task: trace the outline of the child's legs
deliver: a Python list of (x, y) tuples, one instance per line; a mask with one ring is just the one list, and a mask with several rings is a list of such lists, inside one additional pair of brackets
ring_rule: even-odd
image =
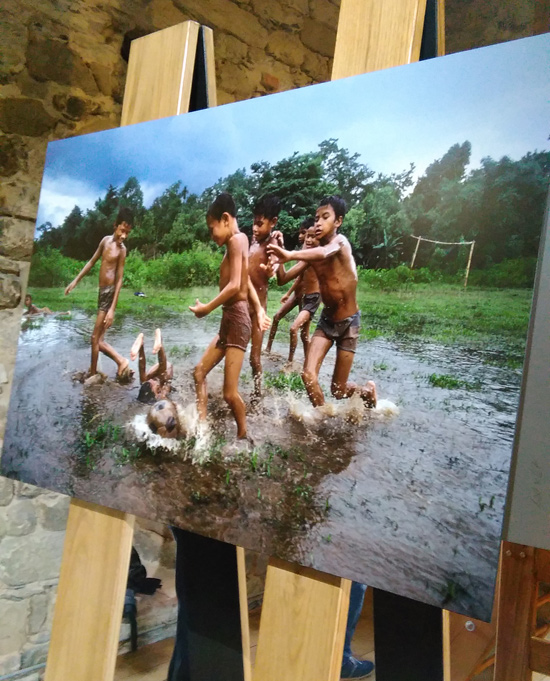
[(304, 357), (307, 357), (310, 341), (310, 337), (309, 333), (311, 320), (311, 315), (310, 318), (301, 328), (300, 332), (303, 345), (304, 353)]
[(139, 371), (140, 383), (145, 382), (149, 377), (146, 367), (146, 358), (144, 348), (142, 343), (139, 349), (139, 361), (138, 365), (139, 367)]
[(193, 375), (195, 385), (197, 406), (200, 420), (206, 420), (207, 412), (207, 398), (206, 377), (211, 370), (219, 363), (224, 356), (225, 350), (216, 346), (219, 339), (217, 334), (211, 342), (194, 370)]
[(104, 339), (104, 335), (105, 331), (103, 331), (99, 343), (99, 350), (111, 359), (117, 363), (118, 369), (117, 373), (120, 373), (121, 368), (124, 368), (128, 365), (129, 361), (117, 352), (110, 344), (106, 343)]
[(298, 333), (301, 328), (305, 325), (309, 323), (311, 317), (310, 312), (306, 310), (301, 310), (297, 317), (291, 326), (290, 331), (290, 345), (288, 361), (292, 362), (293, 360), (298, 340)]
[(91, 338), (91, 363), (89, 372), (91, 376), (97, 373), (97, 365), (100, 346), (100, 341), (102, 340), (104, 333), (104, 323), (106, 312), (99, 310), (97, 316)]
[(315, 406), (320, 406), (324, 404), (324, 396), (318, 381), (319, 372), (323, 361), (333, 343), (330, 339), (320, 335), (313, 335), (305, 361), (302, 377), (311, 402)]
[(356, 392), (360, 392), (360, 387), (356, 384), (347, 380), (349, 376), (354, 359), (354, 353), (337, 347), (337, 352), (336, 361), (333, 373), (331, 388), (332, 395), (337, 399), (341, 399), (350, 397)]
[(256, 316), (253, 314), (252, 319), (251, 348), (250, 353), (250, 363), (252, 370), (254, 382), (254, 393), (258, 396), (261, 392), (261, 379), (262, 375), (261, 352), (264, 333), (258, 326)]
[(246, 412), (245, 405), (238, 391), (238, 383), (245, 352), (240, 348), (230, 346), (226, 348), (225, 355), (224, 382), (224, 399), (229, 406), (233, 414), (237, 424), (237, 438), (245, 438), (247, 433), (246, 428)]
[(267, 348), (266, 348), (268, 352), (271, 351), (272, 344), (274, 340), (277, 330), (279, 321), (283, 318), (297, 305), (299, 301), (297, 297), (291, 295), (291, 297), (282, 305), (274, 316), (268, 340)]

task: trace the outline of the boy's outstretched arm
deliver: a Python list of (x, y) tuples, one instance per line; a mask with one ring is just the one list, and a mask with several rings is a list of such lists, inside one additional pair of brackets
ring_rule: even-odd
[(277, 277), (279, 285), (283, 285), (294, 279), (297, 281), (292, 285), (291, 291), (299, 284), (298, 279), (309, 265), (308, 263), (303, 263), (301, 262), (294, 265), (287, 271), (281, 263), (280, 267), (278, 269), (278, 274), (281, 273), (280, 277)]
[(296, 277), (290, 289), (282, 296), (281, 301), (283, 303), (287, 301), (296, 290), (300, 287), (302, 281), (302, 277), (301, 275), (297, 277)]
[(83, 277), (91, 270), (95, 263), (101, 256), (103, 249), (105, 240), (110, 237), (104, 237), (101, 241), (96, 251), (90, 260), (86, 264), (72, 282), (66, 287), (65, 291), (65, 295), (68, 295), (76, 286)]
[(197, 299), (195, 305), (188, 307), (198, 318), (204, 317), (218, 307), (227, 302), (238, 293), (240, 287), (242, 268), (242, 261), (244, 248), (248, 249), (248, 241), (246, 237), (240, 233), (232, 236), (227, 243), (227, 254), (229, 262), (230, 273), (230, 277), (228, 282), (215, 298), (209, 302), (204, 304)]
[(337, 238), (325, 246), (320, 246), (313, 248), (296, 251), (288, 251), (272, 244), (267, 247), (268, 253), (276, 256), (280, 263), (287, 262), (293, 260), (308, 264), (314, 261), (322, 260), (332, 256), (339, 252), (343, 245), (342, 239)]
[(115, 289), (112, 303), (105, 317), (104, 324), (105, 328), (108, 329), (114, 321), (115, 311), (123, 281), (123, 274), (126, 255), (126, 249), (123, 245), (118, 260), (115, 278)]
[(267, 315), (261, 304), (255, 288), (249, 276), (248, 279), (248, 299), (254, 310), (257, 322), (258, 325), (261, 331), (266, 331), (271, 325), (271, 320)]

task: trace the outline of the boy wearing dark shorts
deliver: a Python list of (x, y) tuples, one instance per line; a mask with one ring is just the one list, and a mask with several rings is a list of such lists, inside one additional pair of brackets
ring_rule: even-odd
[(117, 378), (127, 378), (131, 375), (128, 369), (129, 360), (123, 357), (111, 346), (104, 339), (105, 333), (114, 321), (115, 311), (120, 291), (122, 286), (126, 249), (124, 242), (131, 230), (133, 222), (133, 213), (128, 207), (122, 207), (119, 211), (115, 222), (113, 234), (102, 239), (95, 253), (77, 276), (65, 289), (65, 295), (69, 294), (86, 274), (90, 271), (97, 260), (101, 258), (99, 277), (98, 312), (91, 340), (91, 365), (88, 373), (90, 377), (97, 373), (98, 356), (100, 351), (117, 363)]
[(218, 307), (222, 306), (222, 319), (219, 332), (207, 348), (194, 371), (194, 378), (199, 419), (204, 422), (207, 417), (207, 395), (206, 376), (225, 357), (223, 397), (233, 413), (237, 426), (237, 438), (242, 439), (247, 437), (246, 412), (244, 401), (238, 391), (238, 382), (245, 352), (252, 333), (252, 324), (249, 309), (249, 298), (259, 324), (263, 328), (266, 317), (255, 290), (249, 281), (248, 266), (248, 241), (246, 236), (240, 232), (237, 221), (235, 204), (230, 194), (224, 192), (218, 196), (208, 209), (206, 221), (212, 238), (218, 246), (226, 246), (226, 251), (220, 267), (220, 290), (218, 295), (208, 303), (203, 304), (197, 299), (195, 304), (189, 308), (199, 318), (205, 316)]
[(343, 221), (346, 211), (346, 204), (340, 196), (330, 196), (322, 199), (316, 212), (315, 231), (319, 243), (318, 247), (290, 253), (275, 245), (268, 246), (268, 252), (276, 256), (281, 263), (296, 259), (298, 263), (293, 269), (296, 277), (311, 266), (318, 278), (321, 296), (324, 307), (318, 326), (312, 337), (302, 375), (310, 400), (314, 406), (324, 405), (324, 395), (318, 380), (320, 368), (331, 346), (336, 342), (337, 354), (331, 385), (331, 393), (336, 399), (349, 398), (357, 392), (369, 407), (376, 407), (376, 390), (374, 382), (369, 381), (362, 387), (348, 380), (353, 361), (359, 334), (360, 312), (356, 301), (357, 277), (356, 267), (349, 241), (337, 231)]

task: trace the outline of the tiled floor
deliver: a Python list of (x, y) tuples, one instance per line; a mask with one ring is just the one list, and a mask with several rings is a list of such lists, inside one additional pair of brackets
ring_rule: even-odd
[[(118, 658), (114, 681), (165, 681), (169, 662), (174, 642), (172, 638), (140, 648), (134, 653), (127, 653)], [(353, 642), (354, 654), (360, 658), (374, 659), (374, 641), (372, 621), (372, 590), (368, 588), (362, 614), (358, 624)], [(252, 661), (254, 661), (258, 636), (260, 614), (259, 610), (252, 613), (250, 617), (251, 652)]]

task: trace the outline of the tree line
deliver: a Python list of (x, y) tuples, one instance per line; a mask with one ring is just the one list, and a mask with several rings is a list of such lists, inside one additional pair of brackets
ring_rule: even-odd
[[(89, 211), (75, 206), (58, 227), (46, 222), (38, 228), (38, 250), (54, 249), (71, 258), (84, 261), (91, 256), (102, 237), (111, 232), (116, 213), (121, 204), (134, 210), (135, 225), (127, 242), (128, 249), (138, 251), (146, 261), (164, 254), (190, 252), (198, 242), (217, 249), (210, 240), (205, 218), (208, 205), (220, 191), (228, 191), (235, 197), (241, 229), (250, 234), (252, 223), (252, 208), (257, 198), (267, 192), (278, 194), (283, 206), (278, 223), (290, 248), (296, 247), (299, 223), (306, 217), (313, 215), (321, 197), (328, 194), (339, 194), (347, 201), (348, 211), (341, 230), (350, 240), (358, 264), (369, 269), (390, 269), (409, 261), (416, 242), (409, 235), (417, 235), (440, 241), (476, 241), (473, 268), (484, 269), (507, 260), (536, 259), (550, 175), (550, 151), (530, 152), (518, 160), (484, 158), (478, 168), (468, 170), (471, 156), (470, 141), (455, 144), (439, 159), (435, 160), (415, 182), (415, 165), (398, 173), (389, 175), (378, 173), (360, 161), (359, 155), (339, 146), (337, 139), (327, 139), (311, 152), (294, 154), (273, 164), (262, 161), (236, 171), (198, 194), (190, 193), (181, 180), (172, 184), (146, 208), (138, 179), (131, 176), (121, 188), (110, 186)], [(423, 243), (417, 258), (418, 267), (428, 265), (431, 269), (452, 272), (464, 266), (467, 249), (458, 247), (435, 247)]]

